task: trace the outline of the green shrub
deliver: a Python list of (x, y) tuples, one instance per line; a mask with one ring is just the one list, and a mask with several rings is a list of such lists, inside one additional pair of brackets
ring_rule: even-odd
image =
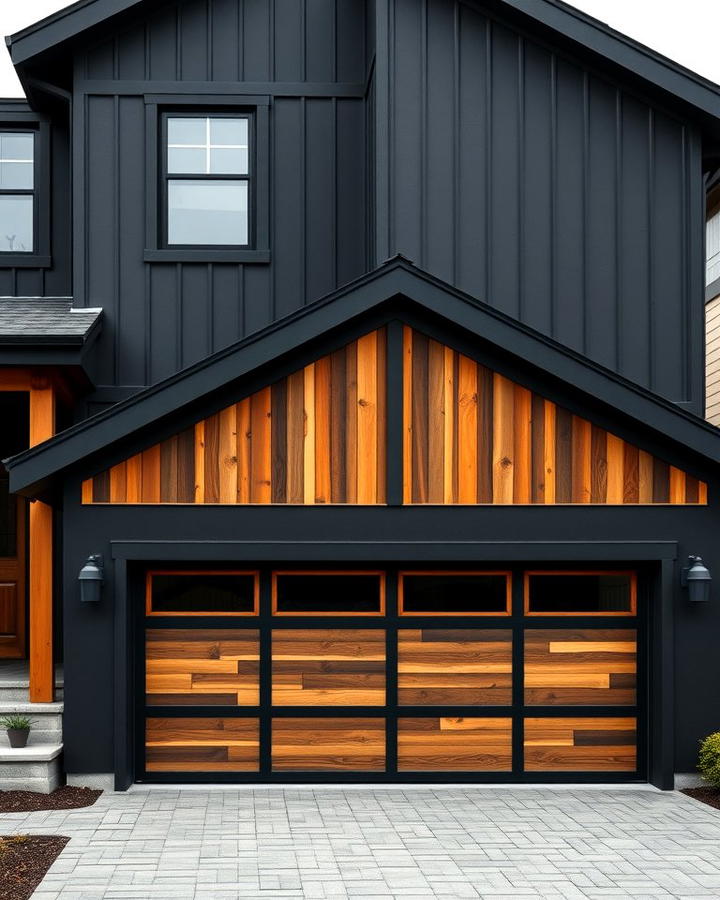
[(704, 781), (713, 786), (720, 788), (720, 732), (715, 732), (700, 742), (700, 747), (698, 767)]
[(12, 714), (0, 718), (0, 727), (7, 729), (20, 729), (31, 728), (35, 721), (26, 716), (18, 714)]

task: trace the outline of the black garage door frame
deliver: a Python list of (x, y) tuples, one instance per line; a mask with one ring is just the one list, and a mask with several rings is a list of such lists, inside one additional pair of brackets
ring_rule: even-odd
[[(138, 597), (142, 594), (141, 564), (158, 562), (231, 563), (262, 563), (274, 567), (297, 562), (346, 567), (354, 563), (391, 568), (401, 559), (403, 564), (456, 563), (476, 566), (550, 563), (571, 567), (580, 563), (617, 564), (638, 569), (641, 595), (653, 601), (641, 603), (636, 623), (639, 631), (638, 770), (636, 778), (666, 790), (673, 788), (673, 590), (677, 553), (676, 542), (319, 542), (206, 542), (124, 541), (112, 543), (115, 605), (115, 778), (117, 790), (124, 790), (144, 775), (138, 761), (144, 715), (138, 716), (140, 680), (138, 667), (144, 658), (143, 641), (139, 638), (144, 622)], [(627, 782), (634, 777), (618, 773), (520, 773), (519, 766), (522, 686), (515, 677), (512, 716), (514, 733), (514, 773), (392, 773), (392, 756), (388, 773), (269, 773), (269, 759), (261, 756), (261, 773), (232, 775), (232, 782), (259, 783), (447, 782), (478, 783)], [(495, 708), (453, 708), (453, 715), (506, 716)], [(261, 698), (265, 734), (260, 736), (262, 746), (269, 749), (269, 695)], [(336, 716), (340, 709), (292, 709), (292, 716)], [(517, 613), (496, 623), (515, 630), (516, 637), (525, 620)], [(375, 627), (388, 627), (389, 638), (399, 621), (391, 616), (378, 620)], [(230, 780), (217, 774), (192, 775), (192, 782)], [(388, 657), (388, 694), (393, 695), (394, 659)], [(368, 708), (341, 708), (344, 715), (372, 715)], [(519, 670), (522, 642), (515, 639), (513, 668)], [(261, 650), (261, 666), (269, 666), (269, 638)], [(552, 709), (552, 716), (579, 714), (577, 709)], [(599, 626), (599, 621), (579, 618), (573, 624)], [(153, 781), (177, 781), (177, 776), (154, 777)], [(599, 713), (619, 713), (619, 709), (592, 708)], [(396, 715), (388, 715), (388, 728), (396, 727)], [(400, 714), (414, 715), (414, 708), (401, 708)], [(259, 621), (266, 631), (270, 626), (261, 613)], [(291, 625), (284, 617), (274, 625)], [(375, 714), (386, 715), (383, 707), (377, 707)], [(387, 748), (395, 746), (390, 732)], [(317, 621), (317, 628), (333, 617)], [(269, 693), (269, 679), (265, 679), (265, 691)], [(538, 716), (549, 711), (537, 707)], [(548, 617), (548, 628), (556, 621)], [(471, 625), (480, 627), (477, 617)], [(181, 709), (170, 715), (182, 715)], [(388, 640), (389, 649), (396, 645)]]

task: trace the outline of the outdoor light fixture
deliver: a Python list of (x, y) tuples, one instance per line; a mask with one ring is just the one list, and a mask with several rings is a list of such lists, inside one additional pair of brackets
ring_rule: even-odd
[(89, 556), (78, 576), (78, 580), (80, 584), (80, 596), (81, 602), (88, 603), (95, 603), (99, 602), (104, 581), (103, 557), (97, 553)]
[(694, 602), (708, 602), (710, 595), (710, 586), (712, 579), (711, 573), (704, 564), (700, 556), (689, 555), (688, 559), (689, 565), (683, 568), (681, 572), (681, 581), (682, 587), (687, 588), (689, 601)]

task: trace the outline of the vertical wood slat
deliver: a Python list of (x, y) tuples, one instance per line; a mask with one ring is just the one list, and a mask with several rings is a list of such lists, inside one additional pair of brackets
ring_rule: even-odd
[(194, 461), (195, 443), (195, 437), (194, 428), (189, 428), (177, 435), (177, 503), (195, 503), (195, 465)]
[(673, 466), (669, 466), (669, 502), (672, 504), (685, 504), (686, 480), (685, 472)]
[(531, 404), (531, 502), (535, 504), (545, 504), (545, 478), (544, 474), (545, 452), (545, 400), (536, 394), (532, 394)]
[(235, 405), (220, 411), (218, 418), (219, 443), (218, 447), (219, 457), (219, 503), (235, 503), (237, 498), (237, 419)]
[(205, 444), (204, 467), (205, 503), (219, 503), (220, 493), (219, 457), (220, 449), (219, 426), (218, 415), (212, 415), (205, 420), (204, 433)]
[(134, 504), (141, 502), (142, 488), (142, 458), (141, 454), (137, 454), (127, 460), (126, 479), (126, 502)]
[(315, 503), (315, 364), (310, 364), (304, 368), (304, 426), (303, 457), (303, 501), (306, 505)]
[(347, 473), (346, 458), (347, 454), (346, 431), (347, 404), (346, 383), (346, 349), (342, 348), (331, 355), (330, 437), (331, 475), (331, 502), (336, 503), (345, 503), (347, 495)]
[(623, 504), (625, 483), (624, 478), (624, 463), (625, 459), (624, 446), (624, 441), (611, 433), (607, 433), (607, 504)]
[(110, 470), (110, 491), (109, 502), (115, 504), (121, 504), (126, 502), (127, 476), (127, 463), (123, 462), (113, 466)]
[(358, 469), (358, 503), (371, 504), (375, 502), (377, 482), (377, 458), (378, 454), (377, 439), (377, 332), (373, 332), (357, 340), (358, 440), (357, 447)]
[(284, 379), (272, 385), (271, 390), (271, 492), (273, 503), (287, 503), (287, 380)]
[(476, 362), (461, 354), (458, 359), (457, 382), (457, 475), (458, 485), (457, 489), (458, 503), (465, 504), (473, 504), (477, 502), (478, 475), (477, 470), (478, 397), (478, 368)]
[(605, 503), (607, 498), (608, 482), (608, 437), (607, 432), (592, 424), (591, 429), (591, 503)]
[(302, 504), (304, 500), (304, 440), (305, 426), (304, 371), (301, 370), (287, 377), (287, 424), (286, 428), (287, 450), (287, 502), (293, 504)]
[(358, 419), (358, 390), (357, 367), (357, 343), (355, 342), (347, 347), (346, 364), (346, 406), (347, 412), (346, 435), (346, 446), (347, 450), (346, 465), (347, 503), (354, 504), (358, 502), (358, 443), (357, 439)]
[(387, 497), (387, 346), (387, 328), (384, 326), (377, 331), (376, 393), (376, 425), (375, 440), (377, 465), (376, 470), (375, 496), (370, 502), (380, 504), (386, 503)]
[(202, 505), (205, 501), (205, 421), (197, 422), (194, 429), (195, 451), (195, 502)]
[(572, 416), (572, 503), (589, 503), (591, 499), (591, 426), (589, 422), (577, 416)]
[(271, 486), (271, 387), (266, 387), (255, 393), (251, 398), (251, 478), (250, 483), (251, 495), (250, 499), (252, 503), (259, 503), (266, 504), (272, 502)]
[(455, 477), (456, 468), (454, 463), (455, 451), (455, 417), (456, 395), (455, 370), (455, 354), (451, 348), (444, 346), (442, 364), (442, 383), (443, 387), (442, 396), (443, 432), (442, 448), (443, 458), (443, 504), (452, 504), (456, 501), (457, 493)]
[(142, 502), (148, 504), (160, 503), (160, 444), (150, 448), (142, 453)]
[(544, 404), (544, 441), (543, 460), (544, 470), (543, 474), (544, 480), (544, 500), (546, 504), (556, 504), (556, 455), (555, 451), (556, 441), (556, 405), (545, 399)]
[(514, 385), (514, 424), (513, 491), (513, 504), (529, 504), (531, 500), (532, 448), (532, 393), (524, 387)]
[(639, 502), (640, 492), (639, 452), (637, 448), (625, 442), (623, 449), (623, 498), (622, 502), (626, 504), (635, 504)]
[(412, 344), (412, 468), (412, 503), (427, 503), (428, 463), (428, 358), (429, 342), (427, 336), (413, 331)]
[(555, 407), (556, 438), (555, 447), (555, 491), (557, 503), (572, 503), (572, 414), (568, 411), (561, 407)]
[(477, 366), (477, 394), (478, 398), (477, 431), (478, 455), (477, 468), (477, 503), (492, 503), (493, 497), (493, 413), (494, 379), (493, 372), (481, 364)]
[(514, 409), (515, 391), (513, 382), (503, 376), (496, 373), (494, 377), (493, 422), (493, 500), (494, 504), (513, 504), (514, 475), (513, 471), (515, 449), (514, 432)]
[(94, 502), (93, 484), (93, 479), (87, 479), (82, 482), (81, 491), (81, 500), (84, 505), (91, 504)]
[(443, 504), (445, 495), (445, 433), (444, 412), (445, 390), (445, 349), (441, 343), (431, 339), (428, 344), (428, 473), (428, 503)]
[(174, 435), (161, 443), (160, 448), (160, 496), (161, 502), (172, 503), (178, 503), (178, 436)]
[(412, 329), (404, 325), (403, 330), (403, 464), (403, 503), (407, 505), (413, 502), (412, 490), (413, 478), (413, 432), (412, 401), (413, 393), (412, 370)]
[(653, 458), (647, 451), (639, 450), (639, 471), (638, 488), (639, 504), (649, 504), (653, 502)]
[(250, 476), (251, 454), (251, 409), (250, 398), (245, 398), (235, 406), (236, 416), (237, 449), (238, 465), (237, 503), (250, 504)]
[(315, 393), (314, 397), (315, 439), (315, 480), (314, 503), (330, 503), (331, 496), (330, 418), (331, 386), (331, 361), (329, 357), (324, 357), (316, 362), (314, 366), (315, 379), (314, 383)]

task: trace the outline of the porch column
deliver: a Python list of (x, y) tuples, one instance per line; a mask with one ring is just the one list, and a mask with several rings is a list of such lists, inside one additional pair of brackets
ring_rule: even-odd
[[(53, 617), (53, 514), (50, 506), (38, 500), (31, 502), (29, 512), (29, 645), (30, 649), (29, 698), (31, 702), (52, 702), (54, 698)], [(29, 400), (30, 424), (29, 444), (33, 446), (52, 437), (55, 432), (55, 393), (50, 379), (44, 376), (34, 376), (31, 381)]]

